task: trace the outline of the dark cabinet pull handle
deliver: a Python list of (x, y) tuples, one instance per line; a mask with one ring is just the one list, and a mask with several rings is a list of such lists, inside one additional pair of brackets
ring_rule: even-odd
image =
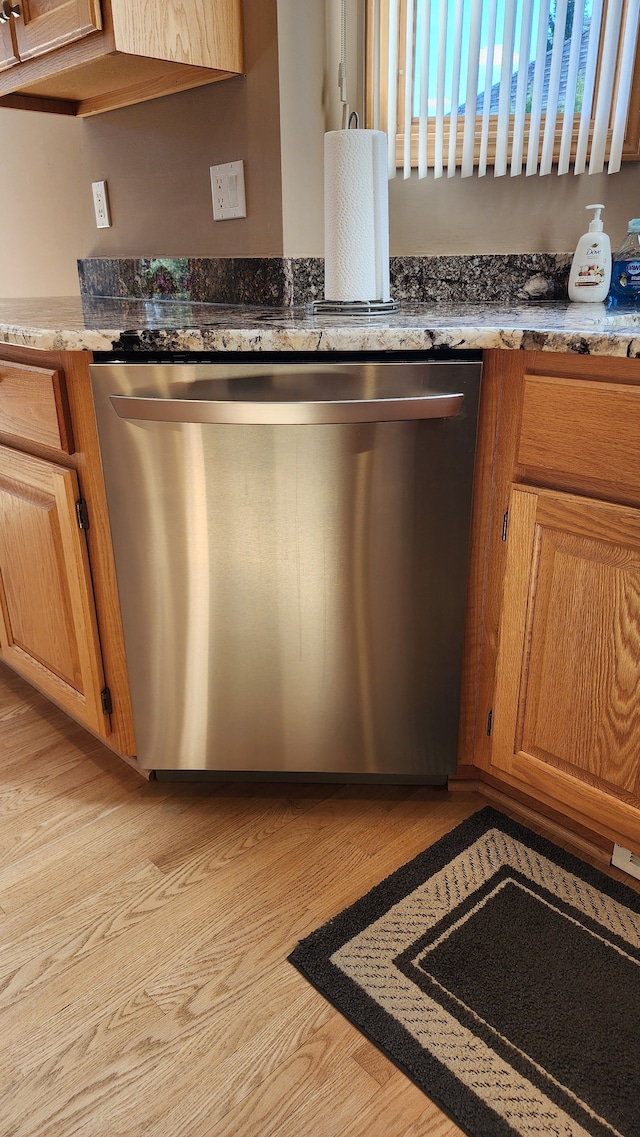
[(16, 19), (21, 15), (19, 3), (14, 5), (11, 0), (2, 0), (0, 7), (0, 22), (8, 22), (12, 15)]

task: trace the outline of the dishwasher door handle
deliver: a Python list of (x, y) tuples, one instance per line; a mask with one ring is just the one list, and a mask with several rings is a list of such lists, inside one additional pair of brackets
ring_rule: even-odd
[(171, 399), (140, 396), (110, 395), (111, 404), (121, 419), (176, 423), (196, 423), (262, 425), (330, 424), (452, 418), (460, 411), (465, 396), (461, 393), (426, 393), (418, 396), (392, 398), (321, 401), (286, 401), (199, 400)]

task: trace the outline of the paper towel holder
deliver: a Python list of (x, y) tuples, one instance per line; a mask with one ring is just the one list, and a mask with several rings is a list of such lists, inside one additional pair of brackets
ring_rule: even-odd
[[(343, 301), (322, 299), (314, 301), (307, 305), (307, 310), (313, 314), (317, 313), (368, 316), (391, 313), (400, 309), (397, 301), (392, 299), (385, 301), (380, 300), (370, 301)], [(347, 126), (348, 129), (359, 129), (359, 117), (358, 112), (354, 110), (349, 114)]]
[[(306, 306), (306, 310), (312, 314), (337, 314), (366, 317), (385, 314), (397, 311), (399, 307), (397, 300), (339, 300), (323, 299), (314, 301)], [(347, 62), (346, 53), (347, 31), (347, 17), (346, 0), (341, 0), (341, 56), (338, 71), (338, 83), (342, 105), (342, 125), (348, 130), (359, 130), (360, 120), (357, 110), (349, 111), (347, 92)], [(388, 249), (387, 251), (387, 267), (388, 265)]]
[(323, 299), (314, 301), (307, 305), (307, 311), (313, 314), (318, 313), (369, 316), (389, 313), (399, 310), (399, 305), (397, 301), (392, 299), (385, 301), (340, 301)]

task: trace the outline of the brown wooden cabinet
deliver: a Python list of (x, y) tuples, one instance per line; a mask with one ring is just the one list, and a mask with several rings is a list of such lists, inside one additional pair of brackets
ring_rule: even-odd
[(3, 346), (0, 364), (0, 657), (125, 758), (136, 754), (110, 536), (88, 370), (90, 356), (86, 353), (48, 353)]
[(243, 72), (241, 0), (20, 0), (18, 17), (0, 26), (0, 106), (82, 115), (93, 114), (209, 83)]
[(65, 44), (73, 42), (99, 29), (102, 22), (99, 0), (22, 0), (20, 7), (20, 16), (12, 22), (15, 35), (18, 55), (20, 60), (25, 60), (42, 55)]
[(0, 657), (81, 722), (106, 739), (110, 733), (108, 713), (101, 701), (105, 685), (85, 533), (80, 526), (78, 508), (81, 498), (75, 471), (0, 445)]
[(493, 714), (492, 764), (537, 791), (552, 788), (557, 800), (608, 823), (618, 835), (638, 840), (640, 832), (640, 510), (522, 486), (512, 491), (509, 509), (509, 531)]
[(489, 352), (488, 369), (504, 369), (498, 447), (492, 466), (494, 485), (490, 536), (486, 547), (487, 583), (480, 652), (481, 674), (475, 726), (474, 760), (491, 779), (525, 794), (601, 835), (640, 852), (640, 366), (633, 361), (530, 354), (504, 361)]

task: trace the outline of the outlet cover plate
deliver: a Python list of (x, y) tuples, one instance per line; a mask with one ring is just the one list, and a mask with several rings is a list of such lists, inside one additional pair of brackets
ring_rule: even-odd
[(210, 167), (211, 186), (213, 206), (214, 221), (246, 217), (246, 205), (244, 175), (244, 164), (241, 160)]
[(107, 185), (106, 181), (92, 182), (92, 187), (96, 225), (97, 228), (105, 228), (111, 226), (107, 189)]
[(640, 880), (640, 856), (631, 852), (631, 851), (616, 843), (611, 860), (611, 864)]

